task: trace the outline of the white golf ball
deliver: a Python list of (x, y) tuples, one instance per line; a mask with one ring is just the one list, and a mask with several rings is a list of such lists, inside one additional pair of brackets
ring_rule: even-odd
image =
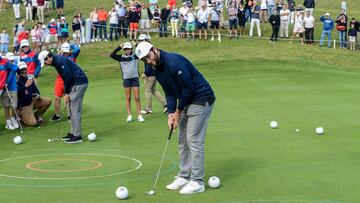
[(270, 126), (272, 129), (276, 129), (278, 126), (278, 125), (277, 121), (271, 121)]
[(53, 141), (50, 139), (48, 139), (48, 142), (51, 143)]
[(316, 130), (315, 130), (317, 135), (323, 135), (324, 133), (324, 129), (321, 127), (317, 127)]
[(296, 128), (296, 132), (299, 132), (301, 130), (297, 129)]
[(96, 139), (96, 134), (94, 133), (90, 133), (88, 136), (88, 140), (91, 141), (95, 141)]
[(17, 144), (21, 144), (23, 140), (22, 139), (20, 136), (16, 136), (13, 140), (14, 143)]
[(128, 197), (128, 191), (126, 187), (121, 187), (123, 186), (119, 187), (118, 187), (116, 191), (116, 197), (119, 199), (124, 200), (122, 199), (127, 199)]
[(154, 190), (150, 190), (152, 191), (149, 191), (149, 195), (154, 195), (155, 194)]
[(214, 176), (213, 176), (209, 178), (208, 183), (209, 187), (214, 188), (214, 189), (219, 187), (220, 185), (220, 179), (218, 177)]

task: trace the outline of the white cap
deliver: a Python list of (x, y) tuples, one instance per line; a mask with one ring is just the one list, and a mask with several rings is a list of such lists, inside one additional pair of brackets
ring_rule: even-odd
[(143, 40), (148, 40), (148, 38), (149, 40), (148, 35), (144, 34), (140, 34), (138, 38), (138, 40), (145, 41)]
[(47, 28), (46, 25), (42, 25), (42, 29), (46, 29)]
[(21, 48), (25, 46), (29, 46), (29, 41), (25, 39), (24, 39), (20, 42), (20, 46)]
[(61, 51), (66, 53), (70, 52), (70, 44), (66, 42), (62, 44), (61, 47)]
[(63, 16), (62, 15), (61, 20), (65, 20), (65, 17)]
[(13, 53), (12, 52), (8, 52), (7, 54), (6, 52), (5, 58), (10, 61), (13, 61), (15, 58)]
[(25, 69), (27, 68), (27, 64), (26, 63), (21, 61), (21, 62), (18, 63), (18, 66), (20, 70)]
[(330, 16), (330, 14), (329, 13), (325, 13), (325, 16)]
[(127, 49), (125, 48), (129, 49), (132, 49), (132, 44), (129, 42), (125, 42), (123, 45), (123, 49)]
[(53, 18), (49, 21), (52, 23), (56, 22), (54, 18)]
[(150, 51), (150, 49), (154, 46), (148, 42), (141, 42), (141, 44), (140, 42), (136, 48), (135, 53), (136, 55), (140, 60), (146, 56), (147, 56)]
[(44, 65), (44, 61), (47, 56), (48, 56), (49, 52), (45, 50), (43, 51), (41, 51), (38, 56), (38, 60), (40, 61), (41, 65), (42, 68)]

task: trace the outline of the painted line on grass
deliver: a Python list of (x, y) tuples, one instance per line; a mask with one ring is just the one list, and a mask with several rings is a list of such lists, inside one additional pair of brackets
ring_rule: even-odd
[[(103, 164), (100, 162), (94, 160), (78, 159), (52, 159), (48, 160), (42, 160), (34, 162), (31, 162), (25, 165), (25, 167), (31, 170), (42, 172), (47, 172), (45, 173), (54, 172), (75, 172), (92, 170), (100, 168)], [(42, 169), (40, 168), (34, 167), (34, 165), (42, 163), (54, 162), (58, 162), (56, 161), (69, 161), (84, 162), (95, 163), (95, 165), (94, 167), (75, 169), (57, 170)]]
[(103, 154), (91, 153), (87, 154), (71, 153), (64, 153), (62, 154), (40, 154), (25, 156), (16, 157), (0, 160), (0, 164), (2, 162), (6, 162), (6, 161), (19, 159), (35, 157), (44, 156), (51, 156), (58, 155), (56, 156), (67, 155), (74, 155), (78, 156), (81, 155), (92, 156), (90, 155), (99, 156), (108, 156), (113, 157), (122, 158), (134, 161), (138, 164), (135, 168), (128, 170), (115, 173), (113, 173), (102, 175), (93, 176), (77, 177), (33, 177), (17, 176), (4, 174), (0, 173), (0, 176), (10, 178), (22, 179), (35, 180), (71, 180), (78, 179), (76, 180), (84, 179), (88, 179), (101, 178), (119, 175), (129, 173), (139, 169), (142, 165), (142, 162), (134, 158), (129, 157), (125, 156), (108, 154)]

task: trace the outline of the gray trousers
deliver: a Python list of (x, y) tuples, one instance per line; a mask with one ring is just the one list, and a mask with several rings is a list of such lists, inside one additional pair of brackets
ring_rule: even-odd
[(75, 136), (81, 136), (81, 118), (82, 110), (83, 98), (85, 94), (88, 84), (82, 84), (84, 85), (79, 85), (73, 86), (70, 92), (70, 106), (71, 126), (71, 133)]
[(179, 123), (179, 164), (180, 170), (178, 176), (186, 179), (195, 180), (203, 184), (203, 178), (205, 173), (204, 168), (204, 152), (205, 136), (209, 118), (213, 109), (213, 103), (210, 107), (207, 102), (205, 106), (192, 104), (182, 111), (181, 116)]

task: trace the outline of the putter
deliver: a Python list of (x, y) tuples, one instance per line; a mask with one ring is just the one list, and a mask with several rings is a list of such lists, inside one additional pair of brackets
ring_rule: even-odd
[(170, 141), (174, 128), (172, 124), (170, 131), (167, 141), (163, 154), (160, 164), (159, 169), (158, 169), (154, 185), (153, 186), (152, 190), (149, 191), (144, 194), (151, 196), (152, 196), (156, 194), (155, 190), (156, 188), (157, 183), (160, 173), (163, 163), (167, 149), (170, 142)]
[[(12, 105), (12, 108), (15, 114), (15, 116), (20, 128), (20, 133), (23, 134), (23, 129), (22, 125), (20, 121), (20, 119), (16, 110)], [(10, 102), (11, 103), (12, 103), (12, 99), (11, 98), (10, 93), (7, 86), (5, 86), (5, 89)]]
[[(55, 139), (51, 139), (52, 142), (58, 142), (60, 141), (59, 136), (62, 126), (62, 122), (60, 120), (59, 122), (61, 123), (59, 123), (57, 132), (56, 137)], [(65, 114), (65, 110), (67, 109), (68, 103), (66, 103), (63, 109), (63, 113), (62, 111), (63, 117)]]

